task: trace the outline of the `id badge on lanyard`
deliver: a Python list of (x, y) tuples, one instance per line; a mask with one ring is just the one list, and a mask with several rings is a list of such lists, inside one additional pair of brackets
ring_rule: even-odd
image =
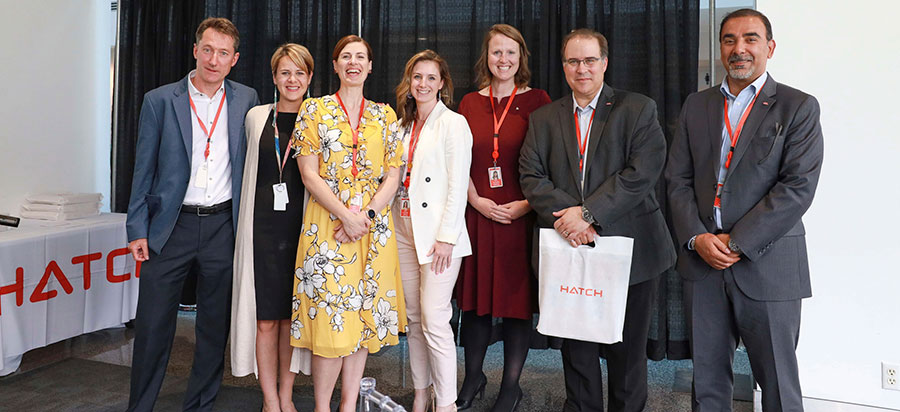
[(490, 188), (498, 188), (503, 187), (503, 181), (501, 168), (498, 165), (493, 167), (489, 167), (488, 170)]
[(279, 173), (279, 183), (273, 184), (273, 195), (274, 193), (273, 207), (274, 211), (286, 211), (286, 207), (289, 202), (289, 197), (287, 188), (287, 184), (283, 180), (283, 171), (290, 152), (292, 141), (289, 142), (282, 161), (280, 146), (279, 131), (277, 125), (277, 101), (273, 106), (273, 114), (272, 125), (274, 133), (274, 138), (276, 158), (276, 163)]
[(496, 164), (499, 157), (499, 132), (517, 93), (518, 87), (516, 86), (509, 97), (507, 104), (498, 122), (496, 118), (494, 99), (492, 91), (492, 87), (489, 87), (489, 95), (492, 111), (492, 118), (494, 126), (493, 131), (493, 150), (492, 152), (493, 166), (487, 169), (490, 189), (503, 187), (502, 168)]
[(208, 174), (208, 162), (204, 161), (199, 167), (195, 176), (194, 186), (198, 188), (202, 188), (203, 189), (207, 188), (209, 179)]

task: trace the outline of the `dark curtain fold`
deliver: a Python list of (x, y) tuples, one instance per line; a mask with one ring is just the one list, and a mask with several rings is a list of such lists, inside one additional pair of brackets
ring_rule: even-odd
[(118, 98), (115, 112), (117, 127), (113, 142), (115, 165), (112, 186), (114, 191), (111, 208), (115, 212), (126, 213), (130, 196), (140, 111), (144, 93), (157, 87), (183, 78), (196, 65), (192, 52), (196, 28), (204, 17), (204, 0), (162, 0), (153, 2), (143, 1), (119, 1), (120, 33), (118, 43), (119, 59), (116, 69), (116, 87)]
[[(419, 0), (363, 0), (363, 34), (373, 48), (373, 71), (366, 84), (366, 98), (394, 105), (394, 89), (401, 76), (406, 60), (415, 53), (426, 48), (434, 49), (448, 61), (455, 86), (454, 102), (476, 88), (473, 66), (479, 55), (484, 32), (495, 23), (508, 23), (520, 29), (531, 51), (532, 87), (544, 89), (555, 99), (570, 93), (562, 70), (560, 44), (564, 35), (576, 27), (590, 27), (604, 34), (610, 42), (610, 61), (605, 80), (610, 86), (642, 93), (657, 101), (659, 119), (669, 141), (673, 137), (683, 99), (696, 89), (699, 31), (699, 0)], [(309, 47), (317, 64), (309, 91), (315, 96), (333, 93), (339, 86), (331, 65), (331, 52), (339, 37), (357, 32), (357, 11), (356, 0), (315, 1), (281, 0), (167, 0), (154, 2), (120, 1), (121, 24), (117, 114), (118, 128), (115, 140), (114, 211), (125, 212), (130, 191), (138, 118), (143, 94), (154, 87), (180, 79), (195, 65), (191, 53), (194, 30), (205, 15), (230, 18), (241, 32), (240, 59), (228, 77), (257, 89), (264, 104), (272, 101), (273, 87), (269, 60), (274, 49), (284, 42), (295, 42)], [(681, 296), (681, 278), (672, 270), (663, 275), (654, 312), (647, 355), (652, 359), (680, 359), (688, 357)], [(664, 182), (660, 181), (657, 191), (662, 210), (667, 211)]]

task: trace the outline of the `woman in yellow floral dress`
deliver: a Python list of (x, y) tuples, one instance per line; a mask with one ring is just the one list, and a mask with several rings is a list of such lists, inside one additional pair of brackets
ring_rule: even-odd
[(333, 51), (333, 66), (342, 83), (337, 94), (305, 100), (293, 139), (304, 185), (311, 195), (305, 213), (296, 264), (291, 332), (291, 345), (312, 350), (312, 374), (317, 411), (327, 411), (337, 376), (343, 372), (340, 411), (354, 411), (367, 353), (378, 352), (382, 346), (398, 344), (398, 333), (406, 329), (406, 319), (390, 203), (399, 183), (402, 149), (395, 112), (388, 106), (366, 100), (362, 94), (364, 82), (371, 69), (371, 48), (363, 39), (352, 35), (341, 39)]

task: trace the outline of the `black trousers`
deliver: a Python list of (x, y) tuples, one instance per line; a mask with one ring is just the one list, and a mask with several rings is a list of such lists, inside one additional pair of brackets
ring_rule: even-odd
[(603, 398), (602, 375), (600, 361), (601, 351), (606, 357), (609, 375), (609, 412), (641, 412), (646, 405), (648, 388), (647, 381), (647, 356), (646, 352), (651, 314), (651, 306), (655, 298), (659, 277), (629, 286), (622, 342), (610, 345), (569, 339), (564, 340), (562, 348), (563, 365), (567, 398), (564, 405), (564, 412), (603, 412)]
[(128, 411), (152, 411), (166, 371), (175, 333), (178, 307), (185, 279), (190, 271), (196, 272), (198, 278), (196, 323), (195, 328), (196, 344), (193, 363), (183, 406), (184, 411), (211, 411), (223, 376), (224, 364), (224, 353), (229, 332), (234, 239), (232, 211), (226, 210), (204, 217), (181, 212), (170, 237), (160, 253), (150, 253), (150, 258), (142, 264), (136, 320), (129, 403)]
[(735, 282), (731, 269), (713, 271), (701, 281), (684, 281), (684, 301), (693, 361), (692, 410), (696, 412), (732, 411), (733, 383), (733, 357), (739, 341), (745, 344), (753, 375), (762, 389), (762, 409), (766, 412), (803, 412), (797, 360), (795, 352), (799, 337), (801, 306), (801, 300), (775, 301), (758, 301), (745, 296)]

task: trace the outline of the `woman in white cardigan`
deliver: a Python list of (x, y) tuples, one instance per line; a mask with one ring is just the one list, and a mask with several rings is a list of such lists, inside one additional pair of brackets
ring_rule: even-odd
[(452, 99), (452, 83), (447, 63), (436, 52), (425, 50), (415, 55), (407, 62), (402, 80), (396, 88), (398, 110), (401, 120), (406, 167), (401, 176), (402, 183), (394, 206), (400, 218), (395, 221), (401, 273), (409, 323), (408, 340), (413, 382), (415, 389), (413, 412), (424, 412), (428, 403), (427, 387), (433, 384), (434, 403), (438, 412), (456, 410), (457, 355), (450, 320), (452, 311), (450, 301), (463, 256), (472, 254), (464, 219), (471, 157), (472, 136), (465, 118), (447, 108)]
[[(231, 337), (232, 372), (236, 377), (257, 373), (263, 395), (263, 411), (296, 412), (292, 399), (293, 382), (302, 356), (297, 356), (291, 372), (292, 349), (289, 339), (294, 265), (303, 216), (304, 189), (296, 161), (292, 160), (290, 143), (299, 111), (313, 74), (313, 59), (306, 47), (289, 43), (278, 47), (271, 59), (273, 81), (279, 96), (274, 103), (255, 107), (248, 112), (245, 122), (247, 143), (247, 152), (242, 183), (242, 194), (235, 250)], [(306, 365), (304, 373), (310, 372)]]

